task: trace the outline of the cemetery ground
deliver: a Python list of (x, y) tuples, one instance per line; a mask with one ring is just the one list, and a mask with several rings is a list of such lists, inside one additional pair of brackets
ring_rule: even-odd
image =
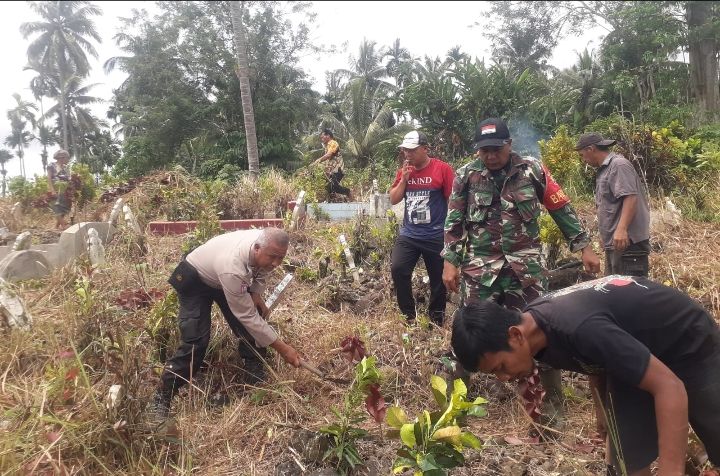
[[(0, 349), (0, 473), (7, 474), (225, 474), (251, 475), (330, 474), (345, 467), (330, 455), (323, 461), (328, 445), (338, 444), (320, 430), (349, 423), (368, 432), (361, 437), (346, 432), (342, 444), (353, 444), (361, 461), (352, 474), (389, 474), (402, 441), (365, 412), (364, 403), (345, 413), (351, 385), (326, 381), (303, 369), (292, 369), (271, 352), (266, 384), (245, 386), (235, 340), (215, 307), (211, 343), (202, 373), (173, 400), (174, 421), (157, 429), (146, 424), (144, 411), (158, 383), (163, 361), (177, 344), (176, 301), (166, 279), (188, 246), (217, 232), (212, 219), (203, 218), (194, 234), (139, 237), (122, 223), (106, 248), (106, 264), (94, 270), (86, 257), (56, 269), (46, 278), (14, 283), (34, 319), (31, 331), (3, 328)], [(353, 381), (356, 366), (339, 347), (347, 336), (360, 338), (380, 375), (380, 392), (387, 406), (401, 406), (409, 418), (438, 408), (429, 383), (432, 375), (448, 376), (441, 361), (449, 346), (450, 316), (456, 305), (450, 304), (445, 325), (440, 329), (421, 318), (419, 325), (408, 328), (396, 308), (389, 271), (389, 252), (396, 230), (393, 222), (362, 217), (345, 222), (307, 221), (305, 227), (291, 234), (291, 246), (284, 264), (269, 281), (269, 293), (288, 271), (296, 276), (269, 319), (281, 335), (327, 376)], [(563, 372), (568, 420), (563, 431), (544, 441), (530, 435), (533, 423), (526, 415), (512, 385), (499, 383), (491, 376), (474, 375), (468, 390), (469, 398), (486, 397), (486, 417), (468, 417), (463, 427), (478, 437), (484, 448), (464, 451), (465, 464), (449, 472), (454, 475), (533, 475), (604, 474), (604, 450), (595, 437), (595, 419), (585, 376)], [(719, 283), (720, 225), (681, 220), (680, 226), (653, 230), (654, 252), (651, 256), (651, 278), (687, 292), (719, 318), (720, 305)], [(153, 182), (123, 195), (144, 228), (150, 220), (168, 218), (155, 200), (158, 184)], [(13, 225), (15, 231), (52, 229), (53, 217), (46, 213), (32, 213)], [(346, 235), (361, 275), (357, 284), (345, 264), (337, 235)], [(95, 220), (107, 220), (112, 201), (81, 212)], [(591, 204), (576, 203), (579, 212), (592, 229), (594, 211)], [(415, 284), (420, 299), (426, 294), (419, 265)], [(688, 462), (688, 474), (700, 474), (703, 468), (696, 460)], [(0, 218), (10, 223), (9, 204), (2, 204)], [(226, 406), (214, 405), (218, 394), (228, 397)]]

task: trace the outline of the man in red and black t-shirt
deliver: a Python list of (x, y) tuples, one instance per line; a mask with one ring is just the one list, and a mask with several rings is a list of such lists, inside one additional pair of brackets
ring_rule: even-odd
[(454, 173), (451, 167), (443, 161), (428, 156), (428, 142), (424, 133), (417, 131), (407, 133), (399, 147), (405, 159), (402, 167), (398, 171), (389, 193), (391, 204), (396, 204), (405, 199), (405, 211), (401, 230), (392, 252), (391, 271), (400, 310), (410, 322), (414, 321), (416, 312), (411, 283), (412, 272), (421, 254), (429, 276), (431, 291), (428, 313), (432, 321), (440, 326), (443, 322), (446, 304), (446, 289), (442, 280), (443, 260), (440, 254), (444, 244), (444, 224), (447, 212), (447, 201), (451, 193)]

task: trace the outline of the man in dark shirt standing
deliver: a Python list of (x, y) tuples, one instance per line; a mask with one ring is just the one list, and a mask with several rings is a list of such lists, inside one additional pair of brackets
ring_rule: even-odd
[(502, 308), (491, 302), (481, 302), (466, 308), (453, 324), (452, 349), (467, 370), (494, 374), (501, 380), (520, 379), (533, 371), (534, 359), (556, 368), (603, 376), (607, 381), (607, 392), (603, 396), (604, 412), (612, 426), (608, 449), (618, 473), (650, 475), (650, 464), (659, 456), (659, 475), (683, 475), (687, 445), (688, 421), (705, 446), (711, 462), (720, 466), (720, 333), (716, 324), (704, 309), (683, 293), (640, 277), (613, 275), (579, 284), (544, 296), (531, 302), (522, 313)]

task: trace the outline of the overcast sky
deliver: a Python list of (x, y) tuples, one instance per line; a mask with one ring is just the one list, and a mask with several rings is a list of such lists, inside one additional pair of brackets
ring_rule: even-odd
[[(316, 3), (313, 7), (318, 16), (311, 35), (314, 44), (322, 45), (347, 45), (346, 49), (334, 55), (315, 56), (310, 54), (302, 58), (300, 66), (314, 78), (316, 90), (324, 91), (324, 72), (348, 67), (348, 54), (355, 54), (364, 38), (374, 40), (380, 45), (390, 45), (396, 39), (416, 57), (426, 55), (443, 57), (450, 48), (460, 44), (463, 51), (477, 57), (490, 57), (490, 43), (483, 35), (482, 26), (470, 26), (476, 23), (487, 24), (488, 2), (389, 2), (329, 1)], [(26, 2), (1, 2), (0, 7), (0, 44), (4, 46), (0, 54), (4, 71), (0, 78), (0, 142), (11, 132), (5, 112), (15, 104), (11, 94), (18, 92), (26, 100), (34, 101), (28, 86), (34, 72), (22, 71), (27, 62), (26, 53), (30, 40), (25, 40), (19, 32), (20, 23), (38, 19)], [(151, 13), (157, 11), (151, 2), (129, 1), (96, 2), (103, 10), (102, 17), (96, 17), (97, 28), (103, 40), (96, 48), (99, 54), (98, 60), (92, 60), (93, 70), (86, 84), (99, 83), (92, 93), (109, 101), (115, 88), (123, 81), (124, 74), (116, 71), (109, 75), (103, 74), (102, 65), (107, 59), (120, 53), (112, 39), (118, 28), (118, 17), (129, 16), (132, 8), (145, 8)], [(586, 46), (592, 49), (598, 46), (602, 30), (594, 29), (579, 38), (565, 39), (560, 43), (550, 63), (560, 68), (572, 66), (576, 59), (575, 51), (582, 51)], [(28, 177), (42, 173), (39, 146), (33, 145), (25, 154), (25, 164)], [(9, 178), (20, 174), (18, 158), (14, 158), (6, 165)], [(109, 102), (92, 108), (98, 117), (104, 118)]]

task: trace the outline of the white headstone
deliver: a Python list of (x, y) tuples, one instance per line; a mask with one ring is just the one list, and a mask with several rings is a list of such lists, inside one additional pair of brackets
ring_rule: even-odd
[(372, 194), (374, 215), (377, 219), (377, 217), (381, 216), (379, 210), (380, 204), (378, 187), (378, 183), (377, 179), (374, 179), (372, 185)]
[(16, 202), (11, 209), (11, 214), (14, 220), (19, 221), (22, 219), (22, 207), (20, 202)]
[(266, 307), (272, 311), (287, 287), (293, 278), (293, 273), (288, 273), (283, 279), (276, 287), (265, 303)]
[(131, 210), (126, 203), (122, 208), (126, 224), (130, 228), (138, 235), (142, 235), (142, 232), (136, 218)]
[(106, 400), (106, 409), (110, 410), (116, 407), (121, 400), (123, 396), (123, 385), (115, 384), (110, 386)]
[(124, 201), (122, 197), (119, 197), (116, 201), (111, 211), (108, 221), (109, 225), (115, 225), (115, 224), (122, 209), (123, 209)]
[(88, 233), (88, 238), (87, 242), (90, 261), (95, 268), (105, 264), (105, 250), (102, 241), (99, 237), (97, 230), (94, 228), (89, 228)]
[(350, 250), (344, 234), (338, 236), (340, 242), (343, 247), (346, 258), (348, 262), (348, 267), (352, 272), (355, 283), (359, 283), (360, 279), (358, 271), (355, 264), (354, 259)]
[(682, 215), (681, 210), (679, 210), (669, 197), (665, 197), (664, 207), (650, 210), (650, 227), (652, 232), (659, 233), (669, 232), (679, 229), (681, 225)]
[(306, 214), (306, 205), (304, 200), (306, 192), (303, 189), (299, 194), (296, 200), (294, 209), (293, 210), (291, 224), (290, 228), (293, 232), (297, 230), (303, 218)]
[(11, 251), (20, 251), (30, 249), (31, 243), (31, 239), (32, 237), (30, 231), (25, 231), (18, 235), (14, 243)]
[(26, 308), (24, 303), (7, 281), (0, 279), (0, 311), (5, 321), (10, 328), (18, 328), (24, 330), (30, 330), (32, 323), (32, 318)]

